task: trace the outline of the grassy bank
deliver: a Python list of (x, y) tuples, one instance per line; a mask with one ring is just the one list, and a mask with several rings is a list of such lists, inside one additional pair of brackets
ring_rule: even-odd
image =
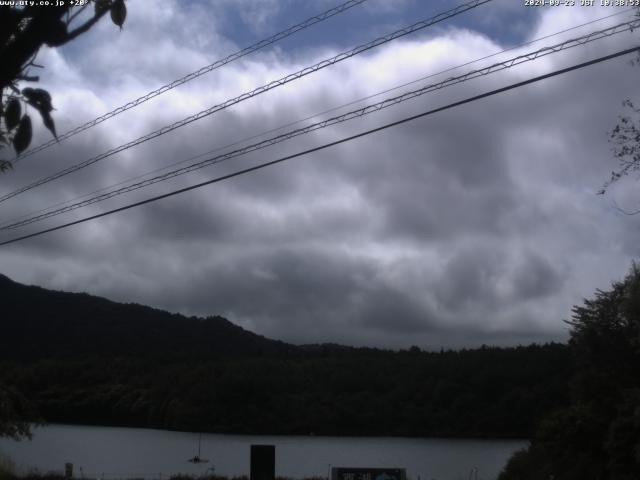
[[(9, 460), (4, 461), (0, 460), (0, 480), (69, 480), (63, 474), (56, 472), (52, 472), (42, 473), (37, 471), (33, 471), (26, 474), (18, 474), (13, 463)], [(249, 480), (249, 476), (232, 476), (232, 477), (217, 475), (193, 475), (179, 474), (176, 475), (157, 477), (153, 480)], [(102, 477), (95, 478), (88, 476), (73, 476), (73, 480), (102, 480)], [(304, 477), (306, 478), (296, 480), (327, 480), (327, 477)], [(117, 480), (142, 480), (141, 478), (131, 477), (117, 478)], [(294, 480), (288, 477), (276, 477), (276, 480)], [(104, 477), (105, 480), (116, 480), (117, 477)]]

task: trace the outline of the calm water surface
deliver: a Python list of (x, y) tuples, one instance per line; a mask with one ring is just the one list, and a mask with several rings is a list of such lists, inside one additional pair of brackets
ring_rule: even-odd
[(495, 478), (513, 452), (527, 445), (526, 441), (448, 440), (438, 439), (313, 437), (301, 436), (259, 436), (202, 434), (201, 445), (202, 457), (209, 459), (209, 463), (195, 465), (186, 461), (197, 453), (199, 434), (145, 429), (55, 425), (37, 428), (32, 441), (15, 442), (4, 439), (0, 440), (0, 457), (10, 457), (21, 472), (37, 469), (42, 472), (63, 471), (65, 462), (74, 463), (74, 475), (108, 479), (132, 477), (165, 479), (172, 474), (181, 473), (196, 475), (208, 473), (213, 466), (217, 474), (231, 476), (248, 474), (250, 444), (272, 444), (276, 446), (276, 475), (297, 478), (313, 476), (327, 476), (330, 466), (357, 467), (404, 467), (410, 480), (468, 480), (472, 469), (477, 468), (478, 479), (491, 480)]

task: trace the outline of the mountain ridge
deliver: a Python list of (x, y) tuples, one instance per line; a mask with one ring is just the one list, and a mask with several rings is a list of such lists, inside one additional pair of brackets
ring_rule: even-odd
[(566, 403), (571, 360), (567, 345), (553, 344), (468, 350), (429, 352), (414, 348), (396, 351), (325, 344), (296, 346), (251, 333), (221, 317), (189, 317), (135, 304), (122, 304), (84, 293), (57, 292), (15, 282), (0, 276), (0, 383), (10, 385), (30, 400), (44, 421), (93, 425), (114, 425), (225, 433), (270, 434), (377, 435), (524, 438), (532, 433), (532, 427), (542, 414)]
[(122, 303), (86, 293), (76, 293), (46, 289), (38, 286), (21, 284), (0, 273), (0, 295), (3, 313), (1, 323), (5, 333), (0, 339), (0, 358), (9, 359), (66, 358), (90, 356), (117, 355), (153, 356), (165, 353), (181, 356), (250, 356), (285, 353), (297, 347), (278, 340), (273, 340), (247, 330), (218, 315), (205, 317), (186, 316), (135, 303)]

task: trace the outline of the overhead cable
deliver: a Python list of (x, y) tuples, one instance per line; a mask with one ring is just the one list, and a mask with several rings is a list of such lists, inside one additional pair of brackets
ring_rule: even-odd
[(4, 246), (82, 223), (147, 204), (239, 176), (338, 145), (409, 122), (459, 106), (502, 93), (556, 76), (603, 62), (612, 59), (635, 52), (640, 51), (640, 47), (636, 46), (588, 61), (538, 76), (459, 101), (393, 122), (335, 141), (257, 165), (186, 187), (94, 215), (12, 239), (0, 242), (0, 246)]
[(11, 192), (0, 197), (0, 202), (5, 201), (22, 193), (72, 173), (113, 155), (165, 134), (241, 102), (340, 62), (409, 34), (413, 33), (494, 0), (473, 0), (457, 7), (389, 34), (320, 62), (257, 88), (241, 95), (150, 133), (72, 166), (71, 166)]
[(341, 13), (368, 0), (350, 0), (317, 15), (311, 17), (299, 23), (269, 37), (218, 60), (210, 65), (201, 68), (154, 90), (113, 110), (60, 135), (56, 138), (46, 142), (23, 153), (16, 158), (16, 162), (97, 125), (117, 115), (135, 107), (153, 98), (212, 71), (284, 39), (296, 33)]
[(0, 222), (0, 230), (4, 227), (23, 219), (43, 213), (62, 206), (71, 204), (126, 184), (172, 168), (242, 144), (305, 122), (365, 101), (403, 88), (440, 75), (492, 58), (510, 51), (516, 50), (577, 29), (634, 11), (634, 7), (620, 11), (560, 30), (556, 32), (521, 43), (464, 63), (444, 69), (386, 89), (313, 114), (304, 118), (298, 119), (234, 141), (230, 143), (216, 147), (207, 151), (125, 179), (117, 182), (54, 204), (48, 207), (22, 214)]
[(116, 183), (98, 189), (54, 204), (48, 207), (17, 216), (0, 223), (0, 230), (4, 226), (53, 209), (53, 208), (71, 204), (81, 199), (91, 197), (111, 189), (148, 176), (207, 156), (219, 151), (223, 151), (250, 141), (285, 129), (342, 109), (403, 88), (443, 74), (502, 54), (507, 52), (525, 47), (549, 38), (553, 37), (617, 16), (633, 11), (634, 7), (620, 11), (540, 37), (458, 65), (394, 86), (378, 92), (328, 109), (303, 118), (261, 132), (232, 142), (232, 143), (216, 147), (207, 151), (134, 176), (121, 180)]
[(570, 27), (502, 50), (425, 76), (386, 89), (328, 109), (304, 118), (293, 121), (232, 142), (232, 143), (216, 147), (207, 151), (129, 178), (119, 181), (115, 183), (64, 201), (58, 202), (48, 207), (20, 215), (16, 217), (0, 222), (0, 228), (27, 218), (38, 215), (64, 205), (69, 205), (85, 198), (91, 197), (106, 191), (169, 169), (207, 156), (219, 151), (223, 151), (250, 141), (284, 129), (322, 116), (385, 94), (461, 68), (502, 54), (507, 52), (528, 46), (546, 39), (560, 35), (613, 17), (622, 15), (635, 9), (629, 8)]
[(594, 32), (525, 54), (479, 69), (407, 92), (397, 96), (297, 129), (282, 134), (175, 170), (120, 188), (107, 192), (73, 204), (37, 215), (6, 225), (1, 226), (0, 230), (6, 230), (13, 229), (62, 214), (161, 182), (188, 173), (277, 144), (308, 133), (370, 114), (415, 98), (431, 92), (449, 87), (470, 80), (508, 69), (526, 62), (530, 62), (545, 56), (582, 45), (628, 31), (640, 28), (640, 20), (632, 20), (609, 28)]

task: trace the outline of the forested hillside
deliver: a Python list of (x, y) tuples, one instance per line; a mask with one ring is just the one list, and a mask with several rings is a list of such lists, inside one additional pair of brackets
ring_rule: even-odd
[(218, 316), (205, 318), (187, 317), (135, 304), (122, 304), (92, 295), (52, 291), (33, 286), (25, 286), (0, 275), (0, 291), (3, 334), (0, 338), (0, 354), (4, 359), (27, 360), (46, 358), (112, 357), (120, 355), (130, 355), (155, 357), (192, 356), (238, 356), (273, 353), (289, 349), (287, 344), (265, 338), (247, 331)]
[(5, 279), (2, 289), (3, 303), (11, 314), (2, 317), (3, 335), (0, 340), (0, 381), (16, 387), (34, 403), (44, 421), (136, 426), (220, 432), (373, 435), (527, 437), (542, 414), (566, 404), (566, 386), (571, 366), (567, 346), (557, 344), (511, 348), (483, 348), (474, 350), (425, 352), (416, 347), (401, 352), (325, 345), (298, 347), (260, 337), (235, 326), (219, 316), (207, 319), (189, 318), (135, 305), (123, 305), (87, 295), (53, 292), (34, 287), (26, 287)]

